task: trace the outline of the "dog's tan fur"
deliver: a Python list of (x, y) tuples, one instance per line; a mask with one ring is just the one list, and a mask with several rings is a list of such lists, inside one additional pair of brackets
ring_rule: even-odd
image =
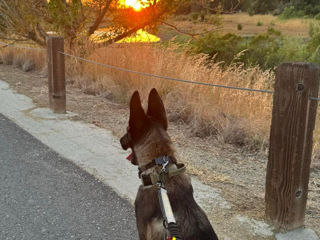
[[(129, 122), (130, 138), (128, 137), (129, 131), (125, 136), (121, 138), (121, 143), (124, 149), (131, 147), (135, 155), (136, 162), (131, 162), (139, 165), (140, 167), (149, 163), (154, 159), (163, 156), (170, 156), (177, 159), (172, 142), (167, 132), (167, 119), (162, 101), (155, 89), (150, 92), (149, 98), (147, 115), (142, 108), (139, 95), (136, 91), (133, 96), (130, 103), (130, 118)], [(195, 202), (193, 196), (193, 190), (190, 178), (185, 172), (166, 180), (165, 185), (175, 217), (179, 226), (180, 231), (183, 240), (216, 240), (218, 239), (211, 226), (204, 212)], [(140, 240), (163, 240), (165, 230), (163, 226), (163, 220), (158, 199), (157, 186), (145, 187), (140, 185), (135, 202), (135, 209), (138, 229)], [(147, 170), (146, 174), (160, 168), (156, 166)]]
[(164, 156), (165, 155), (170, 156), (174, 156), (175, 152), (172, 142), (166, 131), (162, 129), (151, 129), (151, 131), (147, 133), (147, 134), (144, 139), (144, 141), (135, 145), (135, 150), (137, 159), (139, 159), (138, 164), (140, 167), (149, 163), (150, 159), (154, 159), (160, 156)]

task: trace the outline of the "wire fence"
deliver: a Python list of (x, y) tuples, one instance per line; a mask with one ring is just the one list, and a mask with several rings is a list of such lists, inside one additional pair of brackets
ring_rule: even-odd
[[(129, 69), (122, 67), (102, 63), (91, 60), (77, 56), (63, 52), (59, 52), (59, 53), (71, 58), (73, 58), (83, 62), (85, 62), (96, 65), (106, 68), (135, 74), (148, 77), (156, 78), (165, 80), (178, 82), (190, 84), (206, 86), (220, 88), (235, 90), (251, 92), (254, 92), (270, 94), (274, 94), (274, 91), (266, 89), (257, 89), (241, 87), (231, 86), (226, 85), (195, 81), (165, 76), (138, 71)], [(8, 43), (0, 42), (1, 45), (4, 45), (1, 47), (12, 47), (20, 49), (35, 50), (45, 51), (48, 49), (42, 48), (36, 48), (32, 47), (18, 46), (13, 43)], [(309, 99), (312, 100), (320, 102), (320, 98), (312, 97), (310, 95)]]
[(319, 101), (320, 101), (320, 98), (310, 97), (309, 98), (310, 100)]
[(60, 52), (60, 54), (85, 62), (111, 69), (113, 69), (125, 72), (132, 73), (143, 76), (157, 78), (172, 81), (181, 82), (185, 83), (192, 84), (207, 86), (221, 88), (246, 91), (252, 92), (256, 92), (273, 94), (273, 90), (266, 90), (247, 88), (231, 86), (202, 82), (187, 80), (176, 78), (158, 75), (149, 73), (132, 70), (125, 68), (107, 64), (100, 63), (80, 57), (69, 54), (68, 53)]

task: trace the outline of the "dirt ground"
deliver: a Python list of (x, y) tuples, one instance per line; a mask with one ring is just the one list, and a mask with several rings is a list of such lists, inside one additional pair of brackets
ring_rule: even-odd
[[(232, 222), (228, 222), (228, 219), (234, 219), (237, 215), (247, 216), (256, 220), (264, 220), (264, 190), (267, 159), (267, 153), (263, 154), (249, 153), (242, 150), (210, 138), (206, 139), (202, 139), (190, 136), (186, 130), (187, 126), (181, 123), (169, 123), (169, 133), (176, 147), (179, 157), (187, 166), (189, 173), (195, 176), (204, 183), (213, 187), (221, 190), (222, 197), (232, 205), (231, 209), (218, 210), (214, 209), (208, 212), (209, 218), (213, 219), (214, 225), (218, 226), (218, 232), (222, 232), (231, 237), (231, 235), (237, 239), (273, 239), (273, 237), (260, 238), (233, 233), (234, 229)], [(96, 96), (85, 93), (86, 91), (73, 86), (71, 82), (67, 80), (67, 110), (78, 113), (79, 119), (106, 129), (111, 130), (116, 137), (120, 137), (125, 131), (128, 119), (128, 106), (115, 103), (108, 99), (109, 94), (103, 94)], [(47, 78), (44, 73), (38, 72), (25, 73), (18, 69), (11, 66), (4, 65), (0, 65), (0, 79), (9, 83), (11, 87), (18, 92), (31, 97), (37, 106), (42, 107), (48, 107), (48, 97)], [(311, 172), (309, 188), (309, 196), (306, 214), (306, 226), (315, 230), (320, 236), (320, 168), (314, 168)]]

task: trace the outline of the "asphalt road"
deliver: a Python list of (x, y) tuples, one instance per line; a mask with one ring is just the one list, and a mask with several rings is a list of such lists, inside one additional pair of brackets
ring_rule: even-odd
[(60, 156), (9, 120), (0, 114), (0, 240), (7, 240), (59, 240), (70, 239), (85, 240), (89, 239), (96, 240), (108, 239), (113, 240), (125, 240), (138, 239), (133, 208), (127, 201), (122, 199), (111, 189), (66, 159)]

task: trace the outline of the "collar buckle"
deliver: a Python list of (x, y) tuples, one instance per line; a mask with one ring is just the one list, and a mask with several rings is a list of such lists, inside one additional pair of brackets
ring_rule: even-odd
[(170, 160), (169, 156), (164, 156), (157, 158), (154, 160), (156, 164), (157, 165), (158, 165), (162, 166), (162, 170), (160, 171), (165, 172), (166, 172), (166, 168), (168, 165), (170, 161)]

